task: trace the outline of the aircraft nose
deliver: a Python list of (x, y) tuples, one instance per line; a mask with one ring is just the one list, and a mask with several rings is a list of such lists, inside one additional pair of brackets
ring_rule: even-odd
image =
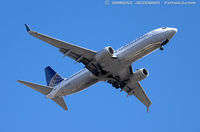
[(168, 33), (169, 37), (170, 40), (174, 35), (175, 35), (178, 30), (175, 28), (169, 28), (168, 31), (169, 35)]
[(175, 28), (170, 29), (172, 30), (173, 34), (175, 34), (178, 30)]

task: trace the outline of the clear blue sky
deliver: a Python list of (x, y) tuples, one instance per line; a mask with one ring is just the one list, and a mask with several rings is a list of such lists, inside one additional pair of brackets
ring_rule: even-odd
[[(0, 55), (1, 61), (0, 70), (1, 68), (0, 123), (0, 132), (46, 132), (44, 131), (52, 132), (58, 131), (77, 132), (81, 131), (90, 132), (105, 132), (109, 131), (114, 132), (128, 131), (147, 132), (168, 132), (179, 131), (186, 132), (190, 131), (195, 132), (200, 132), (200, 95), (199, 77), (200, 73), (200, 45), (199, 41), (200, 35), (200, 20), (199, 15), (200, 9), (199, 2), (195, 5), (110, 5), (106, 6), (103, 0), (99, 1), (89, 0), (62, 0), (58, 1), (52, 0), (8, 0), (6, 1), (1, 1), (0, 10), (0, 27), (1, 50)], [(79, 93), (65, 97), (65, 99), (70, 111), (65, 111), (52, 101), (47, 99), (39, 93), (31, 89), (16, 82), (16, 80), (20, 79), (46, 85), (44, 69), (47, 65), (51, 66), (64, 77), (67, 77), (84, 67), (82, 64), (74, 64), (74, 61), (68, 58), (63, 58), (61, 53), (55, 48), (27, 34), (24, 27), (26, 22), (31, 28), (39, 32), (97, 51), (109, 45), (116, 49), (150, 31), (156, 28), (165, 26), (178, 28), (178, 32), (171, 41), (165, 48), (163, 52), (159, 50), (133, 64), (133, 68), (136, 69), (145, 67), (149, 70), (150, 76), (141, 82), (152, 102), (149, 113), (146, 112), (146, 107), (134, 97), (126, 97), (125, 93), (121, 93), (110, 85), (102, 82), (95, 85)]]

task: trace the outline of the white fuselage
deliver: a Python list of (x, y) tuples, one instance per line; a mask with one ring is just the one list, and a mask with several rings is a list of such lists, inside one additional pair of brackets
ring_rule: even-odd
[[(104, 68), (104, 70), (111, 72), (109, 73), (117, 74), (126, 67), (131, 65), (134, 62), (150, 53), (159, 48), (160, 48), (160, 44), (166, 39), (170, 40), (177, 31), (177, 29), (173, 28), (159, 28), (148, 33), (128, 44), (115, 51), (115, 56), (117, 56), (117, 59), (112, 59), (100, 65)], [(72, 94), (80, 91), (100, 81), (103, 81), (107, 79), (103, 77), (104, 76), (98, 78), (87, 69), (85, 68), (68, 78), (59, 83), (51, 92), (51, 93), (46, 96), (49, 98), (53, 98), (57, 96), (64, 96)]]

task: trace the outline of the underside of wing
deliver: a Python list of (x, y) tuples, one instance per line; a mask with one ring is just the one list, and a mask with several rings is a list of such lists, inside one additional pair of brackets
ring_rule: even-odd
[(108, 79), (108, 83), (112, 84), (113, 87), (117, 88), (121, 88), (121, 91), (125, 91), (128, 95), (129, 96), (133, 95), (143, 103), (147, 108), (148, 111), (150, 104), (151, 106), (151, 102), (150, 100), (146, 94), (144, 90), (140, 84), (139, 81), (137, 81), (130, 79), (133, 74), (136, 74), (133, 71), (131, 64), (130, 66), (123, 68), (117, 72), (117, 75), (113, 76), (112, 74), (112, 78)]
[(140, 84), (139, 82), (133, 83), (131, 82), (127, 84), (123, 90), (128, 93), (128, 97), (130, 95), (135, 95), (135, 97), (141, 101), (147, 108), (148, 111), (150, 105), (152, 104), (150, 100), (146, 94), (144, 90)]
[(82, 62), (85, 65), (87, 65), (94, 56), (95, 54), (96, 56), (96, 52), (82, 47), (59, 40), (48, 36), (34, 31), (31, 31), (29, 27), (26, 25), (25, 25), (27, 30), (29, 34), (39, 39), (48, 43), (53, 46), (57, 47), (64, 55), (64, 56), (68, 56), (78, 62)]

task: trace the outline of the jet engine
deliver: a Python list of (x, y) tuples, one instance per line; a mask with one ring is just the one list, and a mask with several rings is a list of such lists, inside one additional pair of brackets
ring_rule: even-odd
[(106, 60), (109, 60), (112, 56), (113, 58), (114, 50), (112, 47), (105, 47), (104, 49), (98, 52), (95, 56), (95, 60), (98, 62), (102, 62)]
[(146, 78), (149, 74), (147, 70), (148, 69), (143, 68), (141, 69), (135, 71), (137, 72), (134, 72), (130, 79), (130, 80), (134, 82), (138, 82)]

